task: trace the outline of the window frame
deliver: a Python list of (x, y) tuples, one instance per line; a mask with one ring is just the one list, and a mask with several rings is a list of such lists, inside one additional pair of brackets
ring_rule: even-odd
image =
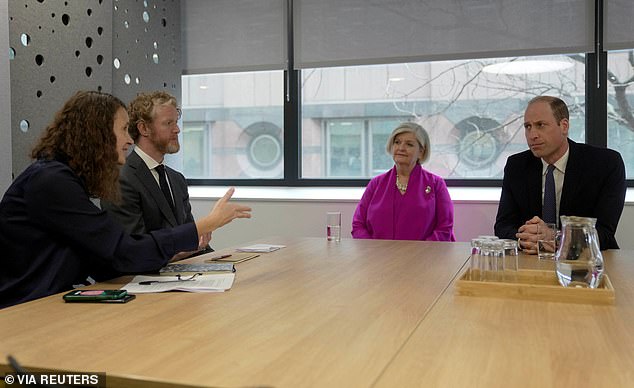
[[(203, 179), (187, 178), (188, 184), (193, 186), (220, 185), (246, 186), (329, 187), (362, 187), (367, 185), (370, 178), (355, 179), (345, 178), (301, 178), (302, 169), (301, 114), (301, 70), (294, 69), (293, 34), (289, 32), (287, 36), (288, 42), (288, 68), (284, 72), (284, 126), (283, 130), (284, 152), (284, 166), (283, 179)], [(595, 51), (586, 53), (585, 71), (586, 83), (585, 96), (586, 114), (585, 143), (601, 147), (607, 147), (607, 59), (608, 53), (603, 48), (603, 1), (599, 0), (595, 2)], [(448, 187), (502, 187), (502, 179), (465, 179), (445, 178)], [(287, 32), (292, 30), (292, 17), (287, 17)], [(627, 187), (634, 187), (634, 179), (626, 179)], [(367, 128), (363, 128), (365, 135), (369, 135)], [(292, 9), (289, 9), (288, 15), (292, 15)], [(367, 127), (367, 121), (363, 125)]]

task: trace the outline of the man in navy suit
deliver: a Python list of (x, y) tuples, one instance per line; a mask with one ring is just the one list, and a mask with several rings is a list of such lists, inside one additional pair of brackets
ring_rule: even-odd
[(618, 249), (615, 233), (623, 209), (626, 189), (624, 163), (619, 153), (613, 150), (577, 143), (568, 139), (569, 113), (566, 104), (558, 97), (540, 96), (530, 100), (524, 115), (525, 134), (529, 150), (510, 156), (505, 166), (502, 190), (494, 229), (497, 237), (519, 239), (520, 247), (528, 253), (536, 254), (537, 232), (538, 225), (543, 224), (542, 210), (548, 165), (553, 165), (556, 207), (555, 221), (562, 215), (571, 216), (592, 217), (597, 219), (596, 227), (601, 249)]
[[(130, 234), (142, 234), (168, 227), (174, 227), (194, 220), (191, 210), (185, 177), (177, 171), (163, 164), (165, 155), (178, 152), (180, 148), (178, 137), (180, 131), (178, 123), (181, 113), (175, 98), (162, 90), (149, 93), (140, 93), (129, 105), (130, 122), (128, 130), (135, 143), (134, 149), (128, 156), (120, 174), (122, 201), (119, 205), (102, 201), (102, 207), (118, 220)], [(212, 250), (208, 245), (212, 235), (208, 234), (200, 236), (199, 252), (184, 252), (177, 254), (176, 259), (184, 258), (193, 254)], [(161, 183), (162, 170), (166, 175)]]

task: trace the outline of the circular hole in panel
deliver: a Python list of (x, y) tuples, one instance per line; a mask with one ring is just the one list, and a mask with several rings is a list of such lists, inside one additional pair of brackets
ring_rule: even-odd
[(148, 7), (148, 3), (147, 0), (144, 0), (143, 3), (144, 7), (147, 8)]
[(78, 50), (75, 51), (75, 55), (78, 59), (80, 56), (80, 51)]
[(154, 53), (152, 56), (153, 62), (156, 64), (160, 63), (159, 62), (159, 57), (157, 53)]
[(62, 22), (64, 25), (68, 25), (70, 21), (70, 16), (67, 14), (63, 14), (62, 17)]
[(100, 93), (102, 91), (102, 87), (100, 84), (97, 89)]
[(9, 50), (9, 59), (12, 60), (15, 58), (15, 49), (12, 47), (10, 47)]
[(29, 35), (25, 33), (24, 32), (21, 36), (20, 40), (23, 46), (27, 47), (30, 43), (31, 39)]
[(114, 11), (118, 11), (118, 7), (116, 4), (114, 7)]
[(101, 55), (97, 55), (97, 62), (100, 66), (102, 64), (103, 60), (103, 56)]
[(124, 82), (129, 85), (131, 81), (131, 78), (129, 74), (125, 74), (124, 78)]
[(35, 61), (38, 66), (41, 66), (43, 63), (44, 59), (42, 55), (41, 54), (37, 54), (35, 58)]
[(129, 25), (128, 21), (124, 21), (124, 26), (126, 29), (129, 28)]
[(36, 92), (36, 95), (39, 99), (42, 95), (42, 92), (43, 91), (39, 90)]
[(153, 42), (153, 46), (155, 50), (156, 49), (158, 48), (158, 44), (155, 40), (155, 42)]
[(38, 29), (41, 30), (43, 28), (40, 26), (38, 26)]
[(163, 87), (167, 87), (167, 83), (165, 81), (163, 84)]
[(138, 44), (140, 41), (137, 37), (135, 40), (135, 44), (136, 42)]
[(36, 0), (40, 3), (43, 3), (45, 1), (43, 0)]
[(55, 82), (56, 78), (55, 76), (50, 76), (50, 82), (53, 83)]
[(86, 67), (85, 72), (87, 76), (87, 77), (91, 77), (92, 73), (92, 68), (90, 67)]
[(162, 18), (162, 19), (161, 23), (163, 27), (166, 27), (167, 23), (166, 18)]
[(54, 18), (55, 18), (56, 14), (55, 13), (51, 13), (51, 17)]
[(140, 80), (137, 76), (135, 79), (135, 83), (138, 85), (140, 82)]
[(124, 13), (128, 14), (126, 13), (128, 13), (128, 9), (126, 9), (128, 8), (124, 9)]
[(25, 133), (27, 132), (30, 126), (29, 122), (28, 121), (23, 119), (24, 120), (21, 120), (19, 124), (20, 128), (21, 131)]
[(98, 34), (99, 35), (101, 36), (103, 32), (103, 27), (99, 26), (97, 30)]
[(68, 6), (68, 2), (66, 0), (64, 3), (65, 6)]
[(143, 14), (143, 21), (146, 23), (148, 23), (150, 19), (149, 13), (146, 11), (144, 11)]
[(90, 48), (92, 46), (93, 40), (91, 37), (87, 37), (85, 41), (87, 47)]
[(144, 29), (144, 32), (148, 33), (146, 32), (148, 32), (148, 28), (146, 26)]
[(87, 15), (90, 16), (92, 15), (92, 9), (88, 8), (90, 9), (87, 9)]

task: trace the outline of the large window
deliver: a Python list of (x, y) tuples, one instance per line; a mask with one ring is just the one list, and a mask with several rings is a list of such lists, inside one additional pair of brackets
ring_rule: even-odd
[(585, 135), (584, 111), (585, 79), (585, 55), (550, 56), (488, 59), (310, 69), (302, 70), (302, 178), (345, 178), (356, 177), (369, 178), (392, 167), (392, 160), (385, 150), (385, 143), (390, 132), (402, 121), (410, 120), (420, 124), (429, 132), (432, 143), (431, 158), (425, 167), (447, 178), (469, 178), (478, 179), (501, 178), (506, 158), (511, 154), (527, 149), (522, 126), (522, 118), (527, 101), (537, 95), (550, 94), (562, 97), (569, 103), (572, 117), (571, 138), (583, 142)]
[[(632, 49), (634, 2), (627, 0), (602, 1), (592, 0), (509, 0), (504, 2), (448, 0), (402, 0), (371, 2), (363, 0), (188, 0), (182, 2), (183, 48), (183, 169), (187, 177), (206, 184), (242, 181), (250, 185), (365, 185), (368, 179), (390, 168), (394, 162), (384, 149), (388, 135), (400, 122), (410, 120), (421, 124), (429, 133), (432, 142), (431, 157), (424, 167), (446, 178), (449, 185), (498, 185), (508, 156), (527, 149), (522, 123), (527, 101), (538, 95), (555, 95), (565, 100), (571, 110), (571, 139), (620, 150), (634, 177), (634, 121), (630, 83), (634, 81), (634, 55)], [(604, 65), (607, 53), (596, 48), (609, 51), (607, 71)], [(603, 111), (607, 97), (607, 118)]]
[(283, 132), (283, 71), (269, 71), (265, 72), (253, 72), (182, 76), (183, 99), (182, 133), (183, 145), (183, 171), (188, 178), (201, 179), (240, 179), (283, 178), (284, 173)]
[(612, 148), (620, 152), (624, 160), (626, 167), (627, 177), (630, 179), (634, 178), (634, 111), (632, 108), (634, 105), (634, 88), (632, 85), (634, 82), (634, 49), (630, 50), (610, 52), (608, 56), (608, 106), (607, 113), (608, 135), (608, 147)]

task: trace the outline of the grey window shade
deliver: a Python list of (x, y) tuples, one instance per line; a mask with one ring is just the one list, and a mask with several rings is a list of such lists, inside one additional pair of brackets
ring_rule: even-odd
[(606, 0), (604, 3), (604, 48), (607, 50), (629, 49), (634, 48), (634, 0)]
[(294, 0), (294, 14), (295, 68), (301, 68), (473, 58), (583, 52), (592, 51), (594, 35), (593, 28), (594, 2), (589, 0), (341, 0)]
[(182, 0), (181, 5), (181, 12), (183, 68), (183, 74), (195, 74), (244, 71), (278, 70), (286, 68), (286, 0)]

